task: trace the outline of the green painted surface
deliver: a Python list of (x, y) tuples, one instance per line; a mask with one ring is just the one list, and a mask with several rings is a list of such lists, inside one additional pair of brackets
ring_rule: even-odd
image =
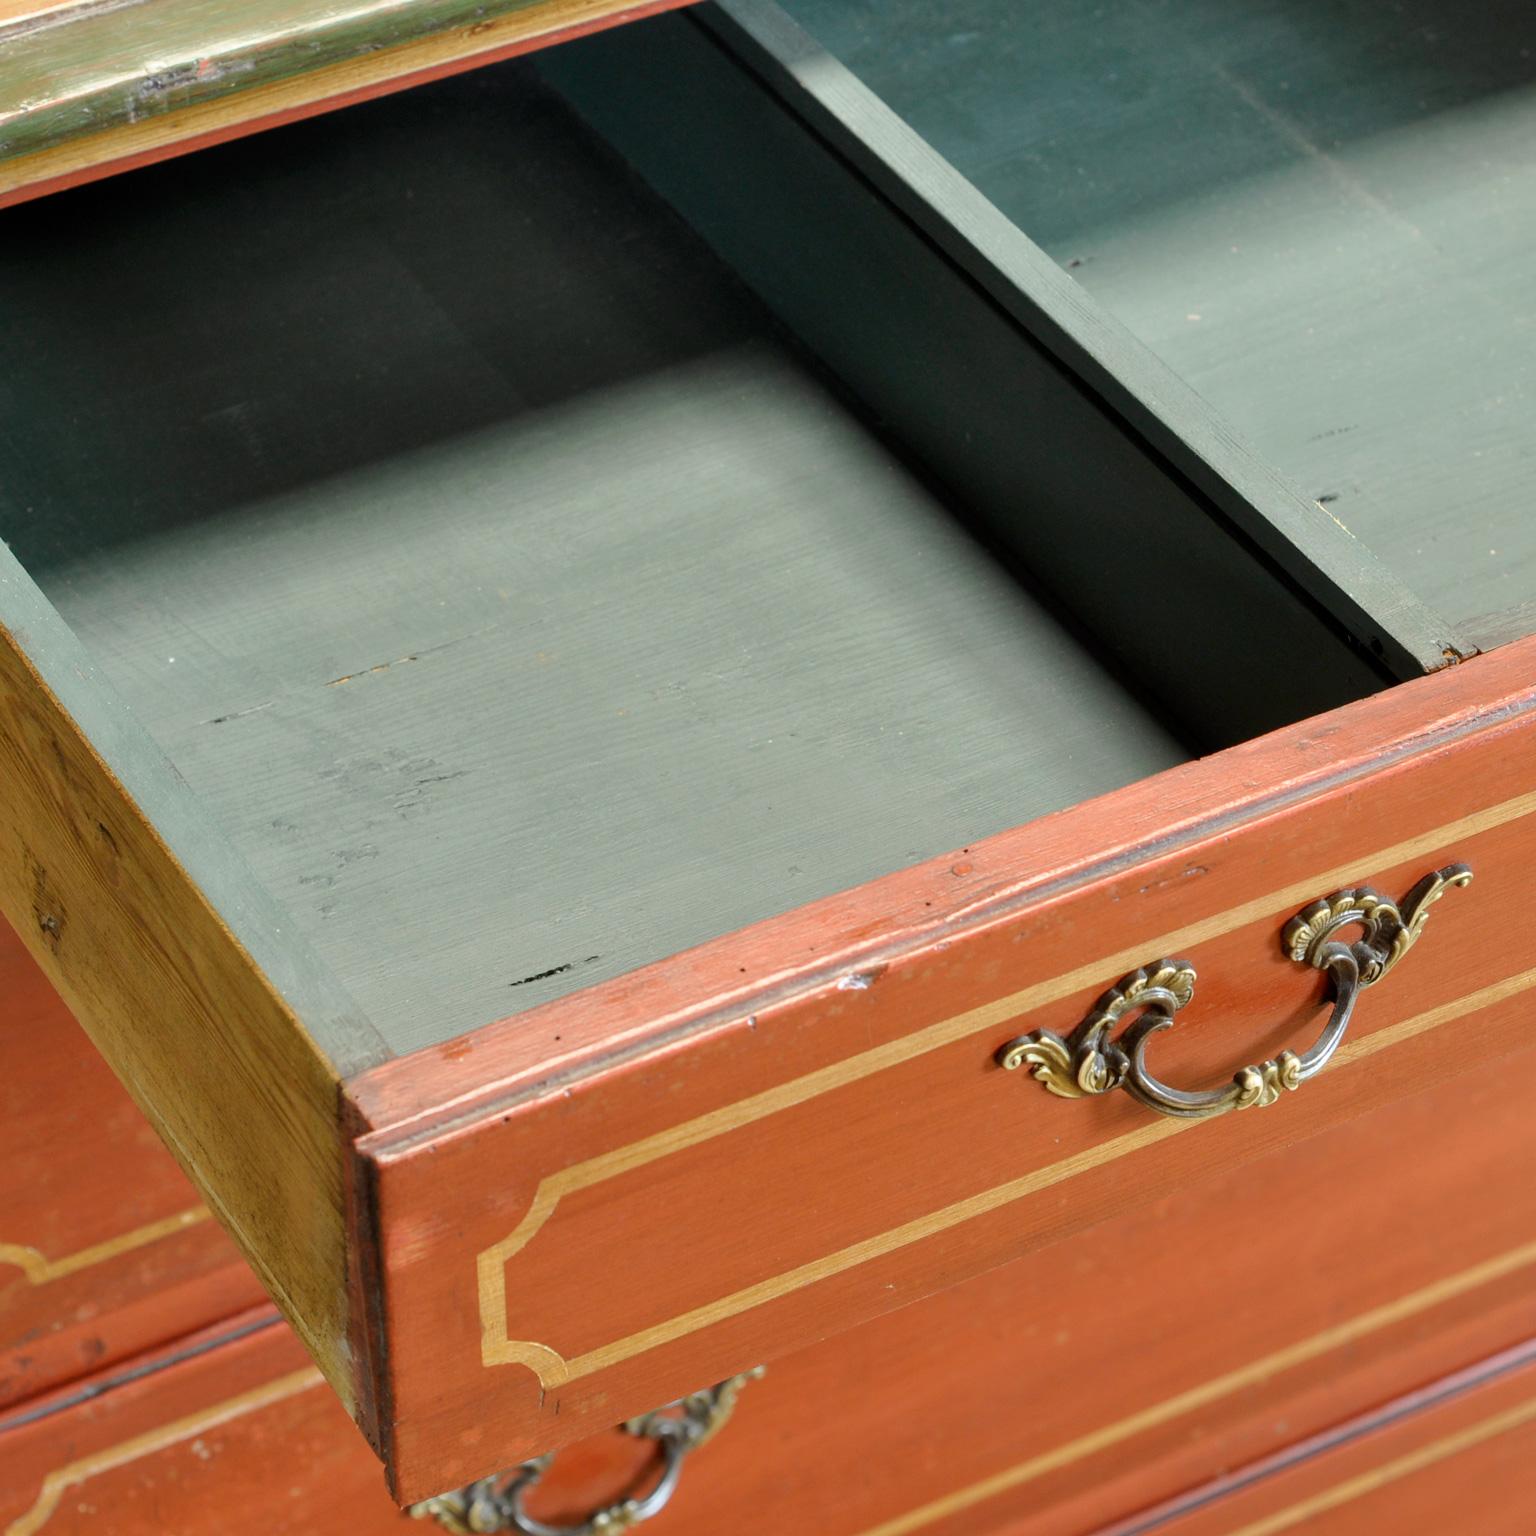
[(0, 161), (203, 103), (377, 51), (526, 10), (539, 0), (120, 0), (81, 4), (0, 26)]
[(1485, 645), (1526, 632), (1536, 623), (1536, 518), (1532, 512), (1536, 434), (1536, 12), (1517, 0), (1470, 6), (1455, 0), (1253, 0), (1132, 0), (1028, 6), (993, 0), (787, 0), (787, 8), (1222, 412), (1261, 453), (1340, 518), (1424, 599)]
[(0, 529), (179, 770), (395, 1051), (426, 1044), (1176, 763), (1182, 748), (869, 430), (691, 234), (519, 66), (480, 73), (0, 215)]

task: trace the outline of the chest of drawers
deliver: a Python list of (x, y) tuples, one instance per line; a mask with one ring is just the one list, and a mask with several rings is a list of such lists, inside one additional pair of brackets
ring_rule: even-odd
[(1449, 1080), (1513, 1074), (1536, 968), (1525, 873), (1536, 832), (1536, 717), (1521, 561), (1441, 616), (1458, 539), (1390, 568), (1289, 482), (880, 102), (772, 8), (736, 0), (658, 17), (510, 64), (6, 211), (3, 230), (0, 647), (0, 908), (234, 1239), (409, 1503), (587, 1437), (689, 1391), (805, 1349), (1182, 1189)]

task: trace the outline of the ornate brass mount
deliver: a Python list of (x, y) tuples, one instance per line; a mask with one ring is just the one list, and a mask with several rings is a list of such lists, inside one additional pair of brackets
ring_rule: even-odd
[(685, 1457), (708, 1441), (729, 1420), (742, 1386), (764, 1374), (762, 1366), (633, 1419), (620, 1426), (626, 1433), (656, 1442), (661, 1474), (650, 1492), (639, 1498), (630, 1497), (597, 1511), (580, 1524), (553, 1526), (529, 1516), (523, 1507), (526, 1493), (540, 1480), (555, 1456), (553, 1452), (526, 1462), (509, 1472), (472, 1482), (462, 1488), (411, 1506), (413, 1517), (434, 1519), (447, 1530), (467, 1536), (471, 1533), (520, 1532), (527, 1536), (618, 1536), (660, 1513), (676, 1490)]
[[(1311, 904), (1284, 926), (1281, 945), (1291, 959), (1329, 974), (1333, 991), (1333, 1010), (1317, 1042), (1302, 1055), (1287, 1050), (1274, 1059), (1240, 1069), (1222, 1088), (1194, 1092), (1167, 1087), (1151, 1074), (1144, 1059), (1148, 1039), (1173, 1025), (1175, 1014), (1192, 1000), (1197, 973), (1187, 961), (1162, 959), (1130, 974), (1101, 997), (1094, 1009), (1068, 1037), (1041, 1029), (1011, 1041), (998, 1052), (997, 1061), (1009, 1071), (1024, 1066), (1052, 1093), (1068, 1099), (1101, 1094), (1118, 1087), (1158, 1113), (1179, 1118), (1202, 1118), (1253, 1106), (1267, 1106), (1322, 1070), (1342, 1042), (1360, 993), (1386, 975), (1421, 936), (1431, 907), (1450, 887), (1465, 887), (1473, 877), (1467, 865), (1453, 863), (1420, 879), (1399, 906), (1369, 887), (1350, 888)], [(1361, 936), (1348, 945), (1334, 936), (1349, 927), (1359, 927)]]

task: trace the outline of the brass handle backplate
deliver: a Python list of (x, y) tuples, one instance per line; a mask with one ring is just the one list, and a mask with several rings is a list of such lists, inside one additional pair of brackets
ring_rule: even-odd
[[(1332, 1012), (1317, 1042), (1306, 1053), (1282, 1052), (1277, 1058), (1240, 1069), (1228, 1083), (1211, 1090), (1189, 1091), (1165, 1086), (1148, 1069), (1145, 1058), (1148, 1039), (1173, 1025), (1175, 1014), (1192, 1000), (1197, 973), (1187, 961), (1163, 958), (1121, 979), (1069, 1036), (1041, 1029), (1008, 1042), (996, 1055), (1001, 1066), (1012, 1071), (1025, 1066), (1051, 1093), (1067, 1098), (1099, 1095), (1119, 1087), (1157, 1113), (1180, 1118), (1202, 1118), (1252, 1106), (1267, 1106), (1323, 1069), (1341, 1044), (1361, 992), (1386, 976), (1421, 935), (1431, 907), (1449, 887), (1465, 887), (1473, 877), (1467, 865), (1452, 864), (1423, 877), (1398, 905), (1367, 886), (1343, 890), (1310, 905), (1284, 925), (1281, 944), (1290, 959), (1327, 973), (1332, 983)], [(1361, 934), (1352, 944), (1335, 935), (1354, 926)]]
[(526, 1462), (511, 1471), (480, 1480), (410, 1507), (415, 1518), (431, 1519), (460, 1536), (472, 1533), (519, 1532), (526, 1536), (618, 1536), (660, 1513), (676, 1490), (686, 1456), (709, 1440), (729, 1419), (742, 1386), (764, 1373), (762, 1366), (621, 1424), (626, 1433), (655, 1442), (661, 1471), (650, 1491), (641, 1497), (628, 1497), (594, 1512), (579, 1524), (554, 1526), (528, 1515), (523, 1499), (544, 1474), (556, 1454), (552, 1452)]

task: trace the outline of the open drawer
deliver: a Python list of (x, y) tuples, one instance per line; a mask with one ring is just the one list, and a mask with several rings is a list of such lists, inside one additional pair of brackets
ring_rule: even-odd
[[(0, 906), (227, 1225), (411, 1501), (557, 1446), (979, 1272), (1165, 1189), (1490, 1059), (1520, 1030), (1536, 969), (1524, 874), (1536, 845), (1536, 644), (1476, 655), (1319, 506), (1302, 498), (886, 109), (766, 5), (730, 0), (31, 205), (0, 217), (0, 533)], [(1165, 959), (1191, 962), (1111, 1000), (1104, 1030), (1078, 1030), (1108, 987)]]

